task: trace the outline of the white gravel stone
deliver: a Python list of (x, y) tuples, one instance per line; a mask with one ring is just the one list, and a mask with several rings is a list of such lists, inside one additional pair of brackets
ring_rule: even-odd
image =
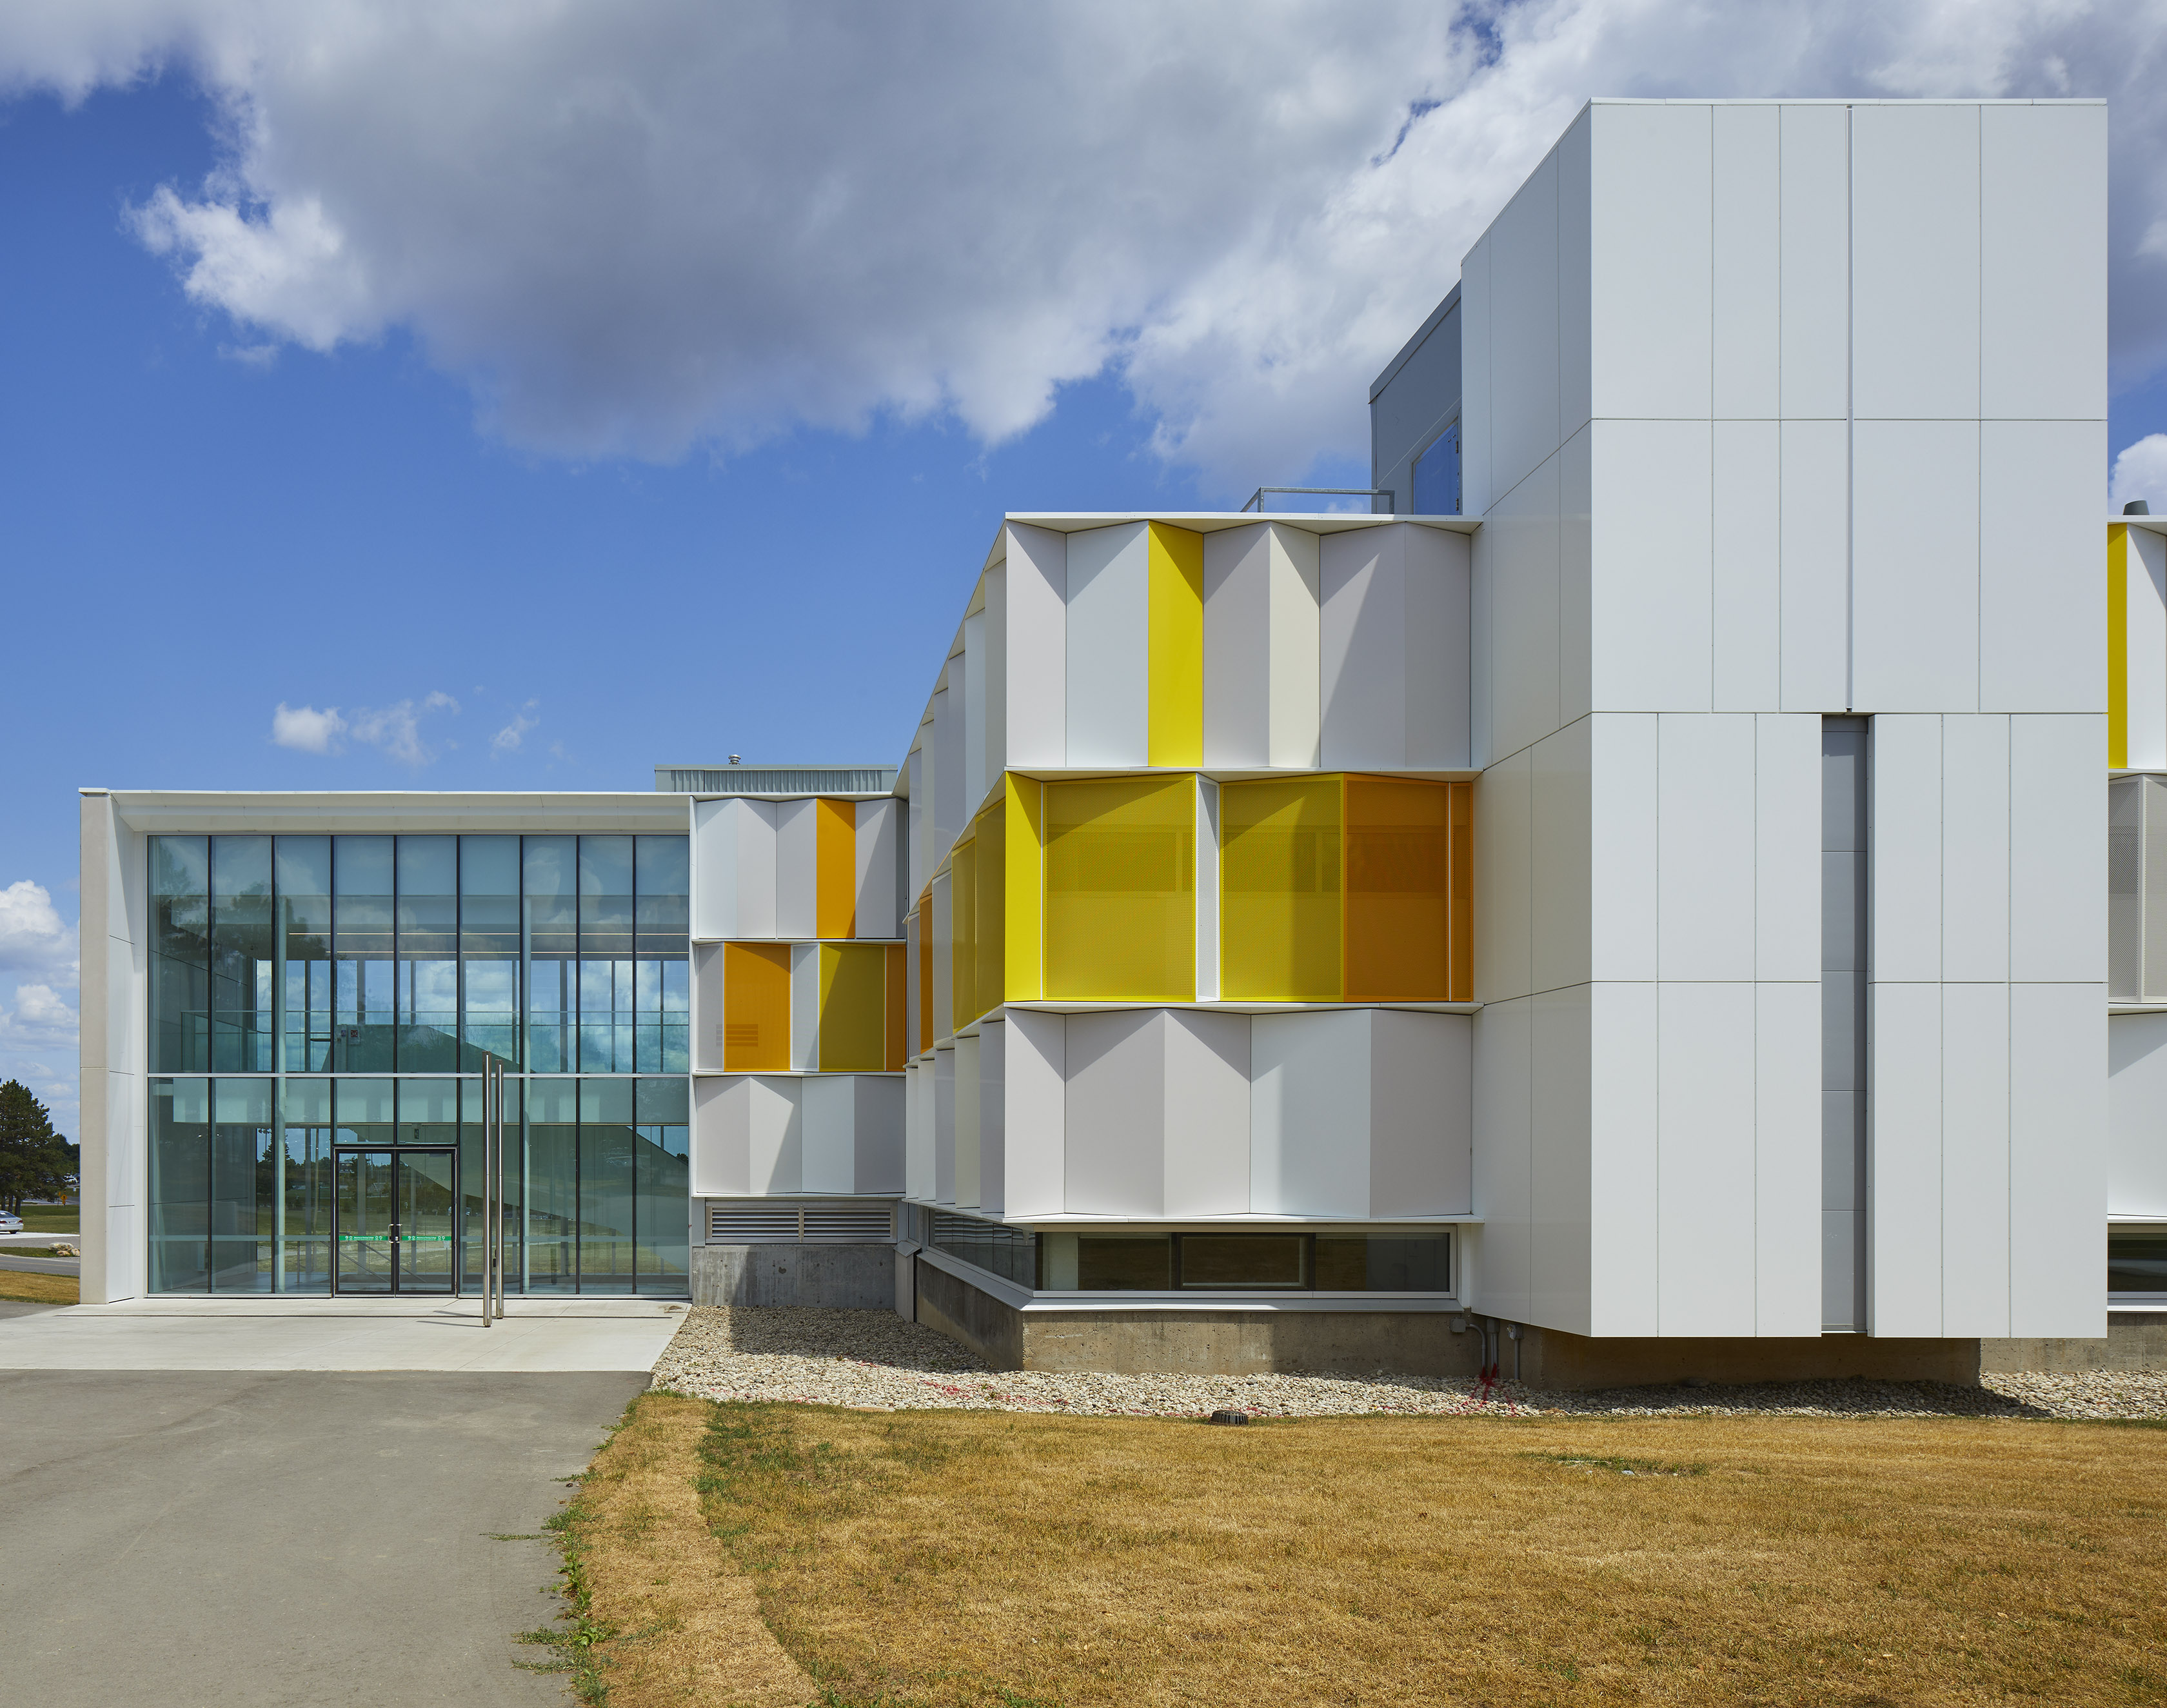
[(2167, 1372), (1990, 1374), (1978, 1388), (1928, 1382), (1841, 1381), (1635, 1388), (1592, 1392), (1536, 1392), (1510, 1381), (1486, 1386), (1465, 1377), (1279, 1374), (1216, 1376), (994, 1371), (946, 1336), (883, 1312), (793, 1308), (694, 1308), (654, 1367), (655, 1387), (713, 1399), (822, 1403), (868, 1409), (975, 1408), (1080, 1415), (1198, 1417), (1227, 1408), (1261, 1418), (1358, 1414), (1706, 1416), (1788, 1415), (1841, 1417), (2167, 1418)]

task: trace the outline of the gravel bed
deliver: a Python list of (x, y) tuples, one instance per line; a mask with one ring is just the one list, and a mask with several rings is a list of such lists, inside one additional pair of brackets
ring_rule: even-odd
[(1994, 1373), (1979, 1388), (1929, 1382), (1848, 1381), (1645, 1387), (1585, 1392), (1538, 1392), (1508, 1381), (1485, 1387), (1467, 1377), (1280, 1374), (1223, 1376), (998, 1371), (947, 1337), (882, 1311), (699, 1308), (692, 1309), (654, 1367), (654, 1386), (707, 1398), (823, 1403), (869, 1409), (977, 1408), (1081, 1415), (1199, 1417), (1227, 1408), (1261, 1418), (1359, 1414), (1693, 1416), (1783, 1415), (1870, 1418), (2167, 1418), (2167, 1372)]

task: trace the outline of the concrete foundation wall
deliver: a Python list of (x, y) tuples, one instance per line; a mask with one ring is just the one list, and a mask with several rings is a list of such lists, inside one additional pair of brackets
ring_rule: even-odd
[(890, 1310), (895, 1308), (897, 1269), (894, 1248), (887, 1244), (787, 1244), (763, 1245), (695, 1245), (690, 1252), (691, 1294), (696, 1306), (780, 1306)]
[(1791, 1338), (1592, 1338), (1529, 1327), (1516, 1344), (1501, 1326), (1497, 1343), (1501, 1374), (1539, 1387), (1573, 1390), (1666, 1384), (1688, 1380), (1721, 1384), (1854, 1378), (1937, 1382), (1975, 1386), (1981, 1369), (1980, 1341), (1950, 1339), (1902, 1339), (1846, 1335)]
[(2107, 1335), (2103, 1339), (2011, 1339), (1984, 1340), (1981, 1344), (1981, 1368), (1988, 1372), (2033, 1371), (2072, 1373), (2097, 1371), (2155, 1371), (2167, 1370), (2167, 1314), (2154, 1312), (2109, 1312)]

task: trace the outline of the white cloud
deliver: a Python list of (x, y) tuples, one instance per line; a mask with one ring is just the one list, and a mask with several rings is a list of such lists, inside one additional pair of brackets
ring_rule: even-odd
[(456, 715), (460, 708), (456, 698), (436, 690), (418, 702), (408, 698), (383, 708), (356, 710), (349, 725), (356, 740), (382, 748), (393, 760), (417, 767), (432, 763), (438, 751), (423, 739), (421, 719), (431, 713), (447, 710)]
[(529, 700), (505, 727), (500, 729), (491, 741), (491, 757), (518, 750), (522, 745), (524, 735), (539, 725), (538, 701)]
[(339, 738), (347, 730), (347, 722), (335, 706), (319, 710), (312, 706), (290, 709), (283, 701), (273, 709), (271, 735), (274, 744), (299, 751), (322, 754), (334, 751)]
[(2154, 515), (2167, 514), (2167, 433), (2154, 432), (2130, 444), (2117, 455), (2110, 484), (2110, 505), (2117, 512), (2131, 500), (2146, 499)]
[(33, 881), (22, 878), (0, 889), (0, 967), (61, 973), (72, 983), (77, 943), (77, 931), (62, 921), (46, 888)]
[(1302, 0), (877, 7), (829, 0), (501, 6), (487, 0), (16, 0), (0, 14), (0, 81), (79, 94), (167, 67), (192, 73), (219, 102), (226, 156), (208, 181), (153, 191), (133, 222), (197, 301), (232, 316), (248, 342), (323, 348), (403, 326), (474, 388), (490, 422), (522, 445), (575, 456), (730, 449), (802, 423), (856, 428), (879, 412), (952, 416), (987, 443), (1029, 427), (1064, 382), (1113, 368), (1151, 418), (1161, 454), (1199, 468), (1221, 494), (1303, 475), (1315, 455), (1364, 451), (1365, 385), (1456, 277), (1459, 257), (1591, 93), (2099, 94), (2112, 98), (2112, 360), (2127, 379), (2167, 358), (2167, 0)]

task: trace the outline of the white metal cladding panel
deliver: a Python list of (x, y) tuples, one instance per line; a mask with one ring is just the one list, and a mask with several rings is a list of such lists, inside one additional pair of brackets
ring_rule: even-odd
[(1476, 788), (1473, 814), (1476, 870), (1481, 875), (1475, 891), (1474, 972), (1476, 998), (1487, 1003), (1527, 993), (1530, 988), (1532, 936), (1532, 751), (1524, 751), (1485, 771)]
[(1712, 425), (1707, 421), (1598, 420), (1593, 425), (1591, 583), (1592, 704), (1602, 711), (1707, 711), (1712, 704)]
[(1067, 639), (1067, 763), (1070, 766), (1143, 766), (1148, 762), (1148, 525), (1136, 522), (1073, 533), (1068, 538)]
[(1725, 984), (1665, 983), (1658, 987), (1660, 1102), (1658, 1150), (1659, 1332), (1665, 1336), (1752, 1335), (1755, 1332), (1755, 1010), (1749, 991)]
[(1007, 1201), (1005, 1174), (1007, 1143), (1006, 1046), (1008, 1027), (1004, 1021), (988, 1021), (981, 1024), (978, 1042), (978, 1204), (988, 1215), (1004, 1214)]
[(1252, 1027), (1251, 1146), (1250, 1191), (1253, 1207), (1258, 1213), (1364, 1217), (1370, 1213), (1370, 1137), (1373, 1106), (1370, 1058), (1370, 1029), (1366, 1014), (1359, 1010), (1255, 1016)]
[(1981, 111), (1981, 413), (1996, 417), (2099, 419), (2105, 416), (2108, 232), (2107, 114), (2104, 105), (2060, 106), (1984, 107)]
[(812, 1071), (819, 1067), (819, 945), (811, 943), (799, 943), (791, 946), (791, 1055), (792, 1069), (803, 1072)]
[(1592, 113), (1591, 221), (1592, 280), (1592, 412), (1594, 417), (1707, 419), (1712, 412), (1712, 109), (1705, 104), (1665, 103), (1597, 106)]
[(1942, 995), (1938, 983), (1873, 983), (1869, 989), (1871, 1138), (1869, 1145), (1870, 1332), (1883, 1337), (1936, 1336), (1942, 1334)]
[(930, 1053), (910, 1065), (907, 1071), (907, 1113), (909, 1125), (906, 1134), (904, 1170), (908, 1196), (924, 1201), (937, 1198), (938, 1181), (936, 1162), (935, 1062)]
[(1008, 527), (1005, 569), (1007, 766), (1059, 767), (1066, 763), (1066, 535), (1041, 528), (1014, 522)]
[(1979, 703), (1982, 709), (2042, 713), (2103, 713), (2106, 708), (2105, 651), (2099, 642), (2106, 624), (2105, 578), (2099, 574), (2098, 471), (2108, 462), (2104, 422), (1987, 422), (1980, 428)]
[(958, 1037), (955, 1049), (955, 1187), (952, 1200), (958, 1207), (977, 1208), (980, 1206), (980, 1045), (977, 1036)]
[(1755, 972), (1755, 718), (1751, 713), (1664, 715), (1659, 719), (1659, 878), (1657, 894), (1659, 975), (1666, 980), (1751, 980)]
[(1934, 717), (1884, 715), (1872, 723), (1870, 878), (1871, 965), (1876, 980), (1937, 982), (1942, 976), (1941, 719)]
[(730, 809), (742, 804), (731, 801), (694, 802), (693, 806), (692, 856), (693, 888), (693, 929), (697, 936), (719, 936), (731, 934), (735, 924), (737, 878), (734, 815)]
[(856, 802), (855, 816), (856, 895), (856, 934), (860, 937), (892, 938), (901, 934), (897, 915), (897, 825), (898, 802), (893, 798)]
[(1471, 1214), (1472, 1113), (1471, 1024), (1469, 1016), (1371, 1010), (1370, 1216)]
[(1553, 153), (1530, 175), (1491, 227), (1484, 242), (1489, 252), (1490, 430), (1491, 465), (1489, 473), (1491, 508), (1550, 457), (1561, 441), (1560, 409), (1556, 162)]
[(1821, 719), (1813, 716), (1763, 713), (1755, 717), (1755, 976), (1758, 979), (1817, 984), (1820, 976), (1821, 920)]
[(934, 1201), (952, 1205), (955, 1201), (956, 1181), (956, 1118), (955, 1052), (952, 1046), (935, 1050), (933, 1070)]
[(801, 1081), (802, 1159), (802, 1190), (813, 1192), (846, 1193), (858, 1189), (856, 1176), (856, 1102), (852, 1075), (822, 1074)]
[(2167, 1013), (2111, 1015), (2108, 1022), (2108, 1212), (2116, 1216), (2167, 1218), (2167, 1146), (2160, 1137), (2167, 1129)]
[[(1594, 1203), (1592, 1183), (1594, 1090), (1590, 1056), (1592, 987), (1583, 984), (1569, 989), (1539, 991), (1531, 999), (1530, 1026), (1532, 1069), (1530, 1093), (1529, 1318), (1542, 1326), (1581, 1334), (1594, 1333)], [(1606, 1219), (1614, 1212), (1607, 1203), (1602, 1212)]]
[(785, 1193), (803, 1191), (801, 1080), (788, 1078), (748, 1076), (741, 1081), (750, 1132), (750, 1191), (755, 1193)]
[(2105, 719), (2085, 716), (2018, 716), (2010, 719), (2011, 835), (2010, 978), (2025, 982), (2100, 982), (2104, 997), (2106, 923), (2106, 829), (2101, 760), (2106, 749)]
[(702, 1078), (694, 1079), (689, 1174), (694, 1194), (742, 1194), (751, 1191), (749, 1106), (739, 1079)]
[(1838, 714), (1849, 708), (1848, 427), (1841, 420), (1786, 421), (1780, 424), (1781, 708), (1788, 712)]
[(2167, 540), (2144, 530), (2125, 530), (2127, 574), (2125, 591), (2127, 638), (2127, 763), (2133, 769), (2167, 770)]
[(1653, 980), (1658, 971), (1659, 793), (1658, 781), (1659, 717), (1645, 714), (1598, 714), (1589, 720), (1591, 848), (1602, 851), (1599, 859), (1591, 855), (1590, 975), (1597, 980)]
[(1559, 460), (1554, 457), (1543, 464), (1493, 506), (1481, 535), (1487, 548), (1479, 568), (1486, 571), (1488, 687), (1490, 697), (1490, 751), (1499, 756), (1516, 752), (1560, 726), (1560, 525)]
[(1588, 713), (1592, 708), (1593, 617), (1592, 425), (1584, 422), (1560, 450), (1557, 460), (1560, 483), (1559, 657), (1559, 721), (1561, 726)]
[(1593, 263), (1592, 109), (1584, 107), (1556, 146), (1558, 215), (1557, 294), (1560, 437), (1567, 441), (1590, 420), (1592, 410)]
[(938, 755), (934, 793), (935, 822), (934, 855), (936, 862), (944, 857), (967, 821), (970, 804), (966, 798), (967, 780), (964, 769), (965, 673), (961, 656), (951, 655), (944, 667), (945, 693), (937, 697), (935, 745)]
[[(933, 935), (932, 978), (933, 1021), (931, 1031), (935, 1041), (951, 1037), (954, 1024), (952, 1004), (952, 953), (953, 935), (951, 880), (948, 873), (936, 874), (930, 887)], [(921, 909), (921, 931), (925, 925)]]
[(1269, 763), (1273, 529), (1262, 522), (1204, 536), (1204, 664), (1203, 757), (1206, 765), (1258, 768)]
[(720, 1072), (725, 1065), (724, 1041), (725, 1011), (723, 945), (695, 945), (691, 951), (693, 1058), (696, 1071)]
[(1269, 529), (1268, 694), (1269, 709), (1268, 763), (1274, 766), (1304, 768), (1318, 765), (1321, 738), (1319, 539), (1313, 533), (1274, 524)]
[(930, 930), (930, 906), (913, 911), (903, 922), (906, 961), (905, 973), (906, 1051), (916, 1053), (921, 1039), (920, 931)]
[(903, 1079), (893, 1074), (854, 1075), (854, 1191), (900, 1192), (904, 1189), (904, 1105), (907, 1090)]
[(1468, 764), (1469, 550), (1465, 536), (1401, 525), (1327, 536), (1320, 544), (1322, 763), (1327, 769), (1460, 767)]
[(983, 601), (982, 639), (983, 654), (982, 689), (983, 777), (989, 788), (993, 779), (1008, 767), (1008, 736), (1007, 732), (1009, 630), (1005, 564), (993, 564), (981, 580)]
[(1847, 414), (1850, 272), (1848, 109), (1831, 105), (1784, 104), (1780, 108), (1781, 337), (1781, 412), (1787, 417), (1843, 421)]
[(1780, 109), (1770, 103), (1713, 108), (1712, 231), (1713, 412), (1718, 418), (1773, 418), (1780, 411), (1781, 263)]
[(1532, 999), (1523, 997), (1486, 1005), (1473, 1018), (1475, 1214), (1483, 1218), (1473, 1308), (1523, 1322), (1529, 1315), (1532, 1275)]
[(963, 813), (966, 821), (983, 800), (988, 786), (989, 775), (985, 708), (986, 682), (986, 613), (983, 608), (965, 617), (962, 625), (964, 648), (962, 666), (965, 689), (962, 740)]
[[(1857, 414), (1862, 419), (1974, 418), (1979, 414), (1979, 110), (1976, 105), (1868, 105), (1852, 109), (1853, 376)], [(1931, 511), (1942, 507), (1915, 494), (1914, 501)]]
[(2010, 1334), (2009, 1267), (2011, 1227), (2009, 1191), (2009, 987), (2005, 984), (1951, 984), (1942, 986), (1942, 1334), (1963, 1338)]
[(1774, 711), (1780, 708), (1782, 652), (1781, 611), (1781, 425), (1773, 420), (1716, 421), (1713, 428), (1712, 592), (1712, 705), (1719, 711)]
[(1592, 1217), (1589, 1243), (1590, 1274), (1602, 1279), (1591, 1295), (1589, 1333), (1650, 1337), (1661, 1332), (1658, 1307), (1661, 1251), (1657, 1237), (1661, 1212), (1658, 986), (1652, 983), (1597, 983), (1589, 990), (1587, 1164), (1590, 1207), (1601, 1206), (1601, 1215)]
[(1475, 517), (1486, 516), (1492, 497), (1491, 416), (1492, 334), (1491, 242), (1486, 235), (1463, 259), (1462, 268), (1462, 501), (1464, 513)]
[(1495, 587), (1501, 555), (1497, 541), (1486, 525), (1470, 538), (1470, 766), (1485, 769), (1502, 756), (1497, 744), (1495, 708), (1497, 675), (1495, 657)]
[[(734, 844), (728, 856), (734, 877), (734, 914), (722, 922), (723, 929), (716, 935), (765, 938), (776, 934), (777, 901), (776, 887), (777, 868), (776, 807), (770, 803), (741, 800), (723, 804), (729, 809), (718, 821), (726, 844)], [(723, 905), (731, 906), (730, 892), (724, 891)]]
[(1591, 818), (1591, 741), (1594, 719), (1584, 718), (1534, 745), (1531, 764), (1532, 823), (1530, 863), (1531, 910), (1531, 989), (1539, 991), (1585, 984), (1589, 974), (1595, 839)]
[(1163, 1035), (1166, 1143), (1163, 1163), (1164, 1213), (1170, 1216), (1205, 1216), (1244, 1213), (1251, 1208), (1250, 1016), (1245, 1015), (1175, 1010), (1165, 1011)]
[[(925, 756), (922, 747), (910, 752), (907, 766), (909, 788), (907, 826), (909, 842), (908, 891), (914, 899), (921, 894), (933, 866), (930, 858), (930, 814), (927, 809), (930, 796)], [(928, 739), (929, 731), (921, 725), (919, 740), (922, 742)]]
[(1066, 1042), (1066, 1205), (1072, 1213), (1156, 1217), (1163, 1213), (1166, 1132), (1164, 1011), (1136, 1010), (1073, 1014), (1068, 1016)]
[(2012, 1244), (2011, 1335), (2097, 1338), (2104, 1333), (2105, 1277), (2100, 1251), (2107, 1185), (2106, 1163), (2106, 1010), (2098, 984), (2012, 985), (2011, 989), (2011, 1198), (2020, 1220)]
[(1013, 1216), (1056, 1214), (1066, 1208), (1066, 1021), (1064, 1016), (1013, 1009), (1007, 1011), (1003, 1063), (1006, 1106), (1003, 1119), (1004, 1213)]
[(776, 935), (787, 938), (810, 938), (817, 936), (817, 802), (810, 798), (779, 802), (776, 806)]
[(1820, 1329), (1820, 993), (1818, 983), (1764, 982), (1755, 986), (1754, 1151), (1756, 1334), (1762, 1336), (1814, 1335)]
[(1942, 977), (1951, 981), (2005, 981), (2010, 976), (2009, 951), (2011, 819), (2009, 720), (2002, 716), (1953, 715), (1942, 719)]
[(1197, 780), (1195, 809), (1195, 995), (1200, 1002), (1217, 1000), (1220, 989), (1220, 786), (1215, 780), (1200, 776)]

